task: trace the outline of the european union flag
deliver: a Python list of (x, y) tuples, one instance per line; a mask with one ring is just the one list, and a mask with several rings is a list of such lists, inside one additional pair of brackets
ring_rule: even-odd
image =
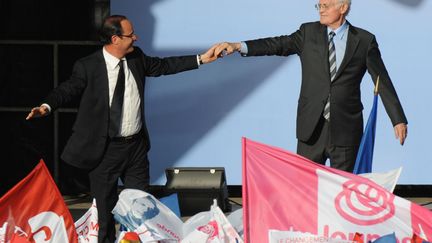
[(376, 126), (377, 110), (378, 96), (378, 92), (379, 76), (376, 85), (374, 99), (372, 109), (369, 116), (367, 123), (360, 145), (355, 164), (353, 172), (355, 174), (369, 173), (372, 172), (372, 166), (374, 146)]

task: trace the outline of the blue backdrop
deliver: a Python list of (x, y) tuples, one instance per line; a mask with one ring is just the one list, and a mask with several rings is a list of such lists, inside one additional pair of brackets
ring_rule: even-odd
[[(152, 184), (165, 184), (164, 168), (173, 166), (212, 167), (225, 167), (229, 186), (241, 184), (241, 136), (296, 152), (295, 124), (297, 103), (301, 77), (299, 60), (297, 56), (283, 57), (261, 57), (243, 58), (236, 54), (204, 66), (197, 70), (174, 75), (148, 79), (146, 90), (146, 114), (152, 145), (150, 153)], [(401, 166), (404, 167), (398, 184), (432, 184), (432, 157), (428, 151), (432, 132), (428, 125), (432, 116), (430, 111), (432, 86), (430, 75), (432, 51), (432, 32), (430, 26), (432, 7), (432, 1), (420, 0), (354, 0), (348, 20), (354, 25), (368, 30), (376, 35), (385, 62), (409, 121), (409, 135), (405, 145), (401, 147), (395, 137), (392, 126), (383, 106), (379, 104), (373, 170), (381, 173)], [(165, 56), (202, 53), (212, 45), (224, 41), (238, 41), (293, 33), (303, 23), (320, 19), (314, 7), (315, 1), (258, 0), (111, 0), (111, 14), (124, 14), (131, 20), (139, 37), (137, 44), (149, 55)], [(365, 121), (368, 117), (373, 99), (373, 86), (370, 76), (366, 73), (361, 86)]]

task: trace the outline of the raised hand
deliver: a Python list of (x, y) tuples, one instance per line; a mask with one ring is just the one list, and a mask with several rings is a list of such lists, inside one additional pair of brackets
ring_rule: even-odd
[(43, 105), (41, 106), (32, 108), (31, 112), (27, 115), (26, 120), (29, 120), (33, 118), (41, 117), (45, 116), (49, 114), (49, 108)]

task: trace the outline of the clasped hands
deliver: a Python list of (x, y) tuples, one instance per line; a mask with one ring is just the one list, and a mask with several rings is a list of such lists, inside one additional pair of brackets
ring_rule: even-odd
[(204, 53), (201, 56), (202, 61), (204, 64), (212, 62), (219, 58), (232, 54), (232, 53), (240, 51), (241, 47), (241, 45), (239, 42), (235, 43), (223, 42), (214, 45)]

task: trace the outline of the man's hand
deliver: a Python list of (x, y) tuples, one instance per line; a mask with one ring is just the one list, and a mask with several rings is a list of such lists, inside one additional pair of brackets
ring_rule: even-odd
[(396, 139), (399, 139), (401, 145), (403, 145), (408, 133), (407, 126), (408, 125), (404, 123), (400, 123), (394, 126), (395, 135)]
[(26, 120), (29, 120), (33, 118), (41, 117), (45, 116), (49, 114), (49, 108), (43, 105), (42, 106), (36, 107), (33, 108), (26, 118)]
[(201, 56), (201, 60), (203, 64), (204, 64), (210, 63), (214, 61), (219, 57), (215, 54), (215, 50), (217, 46), (217, 44), (215, 44), (203, 54), (199, 55)]
[(225, 42), (217, 44), (217, 46), (215, 50), (215, 54), (219, 57), (223, 57), (225, 55), (229, 55), (235, 52), (236, 52), (240, 51), (241, 47), (241, 43), (240, 42), (234, 43)]

